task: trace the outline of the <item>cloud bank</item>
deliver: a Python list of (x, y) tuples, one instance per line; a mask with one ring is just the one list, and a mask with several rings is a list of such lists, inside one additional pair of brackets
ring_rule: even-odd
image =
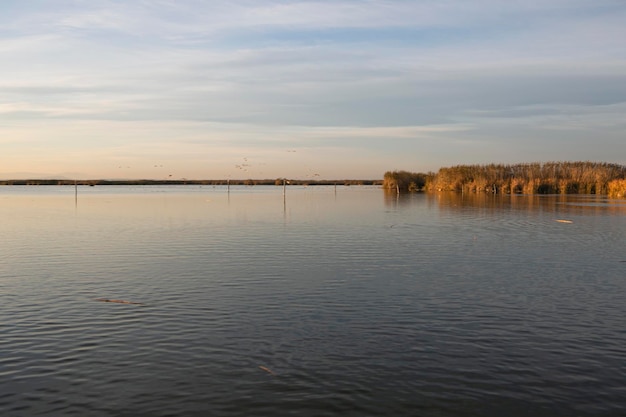
[(8, 1), (0, 4), (0, 143), (3, 148), (0, 178), (15, 172), (62, 173), (87, 177), (160, 177), (151, 168), (163, 165), (180, 178), (223, 178), (244, 175), (236, 166), (244, 156), (258, 162), (246, 175), (259, 177), (306, 176), (304, 166), (311, 166), (325, 178), (379, 178), (387, 169), (432, 170), (450, 164), (579, 159), (626, 163), (623, 137), (626, 96), (626, 5), (621, 1), (554, 0), (550, 2), (450, 1), (179, 1), (80, 2), (58, 1), (39, 3)]

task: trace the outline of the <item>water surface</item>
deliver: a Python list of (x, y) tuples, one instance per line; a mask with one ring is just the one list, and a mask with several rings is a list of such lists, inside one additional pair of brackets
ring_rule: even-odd
[[(348, 416), (410, 415), (415, 416), (589, 416), (626, 414), (626, 201), (592, 196), (506, 196), (439, 194), (389, 195), (374, 187), (288, 187), (284, 199), (281, 187), (215, 187), (208, 186), (78, 187), (77, 199), (73, 187), (8, 187), (0, 188), (0, 335), (0, 416), (246, 416), (255, 415)], [(143, 305), (98, 302), (97, 298), (129, 300)]]

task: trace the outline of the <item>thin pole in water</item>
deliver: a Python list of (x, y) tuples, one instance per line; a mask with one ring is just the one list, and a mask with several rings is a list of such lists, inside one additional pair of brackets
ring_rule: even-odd
[(290, 182), (285, 179), (287, 178), (283, 178), (283, 202), (285, 212), (286, 210), (286, 184), (287, 184)]
[(229, 194), (230, 192), (230, 179), (227, 179), (227, 190)]
[(287, 181), (286, 178), (283, 178), (283, 214), (286, 215), (286, 185)]

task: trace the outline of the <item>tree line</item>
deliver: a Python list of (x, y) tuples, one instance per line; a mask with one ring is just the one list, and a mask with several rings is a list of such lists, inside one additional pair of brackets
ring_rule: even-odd
[(541, 194), (604, 194), (615, 197), (626, 197), (626, 166), (610, 163), (577, 161), (575, 162), (561, 162), (471, 165), (460, 165), (442, 168), (436, 173), (415, 173), (404, 171), (389, 171), (384, 174), (383, 187), (400, 192), (421, 191), (442, 191)]

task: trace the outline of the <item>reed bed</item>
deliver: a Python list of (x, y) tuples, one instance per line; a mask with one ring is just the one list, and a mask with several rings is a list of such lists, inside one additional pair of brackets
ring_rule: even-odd
[(524, 163), (516, 164), (460, 165), (442, 168), (436, 173), (413, 173), (405, 171), (386, 172), (384, 176), (383, 187), (389, 189), (395, 189), (401, 192), (424, 190), (425, 191), (442, 191), (541, 194), (600, 194), (623, 198), (626, 194), (626, 167), (618, 164), (583, 161), (571, 162)]

